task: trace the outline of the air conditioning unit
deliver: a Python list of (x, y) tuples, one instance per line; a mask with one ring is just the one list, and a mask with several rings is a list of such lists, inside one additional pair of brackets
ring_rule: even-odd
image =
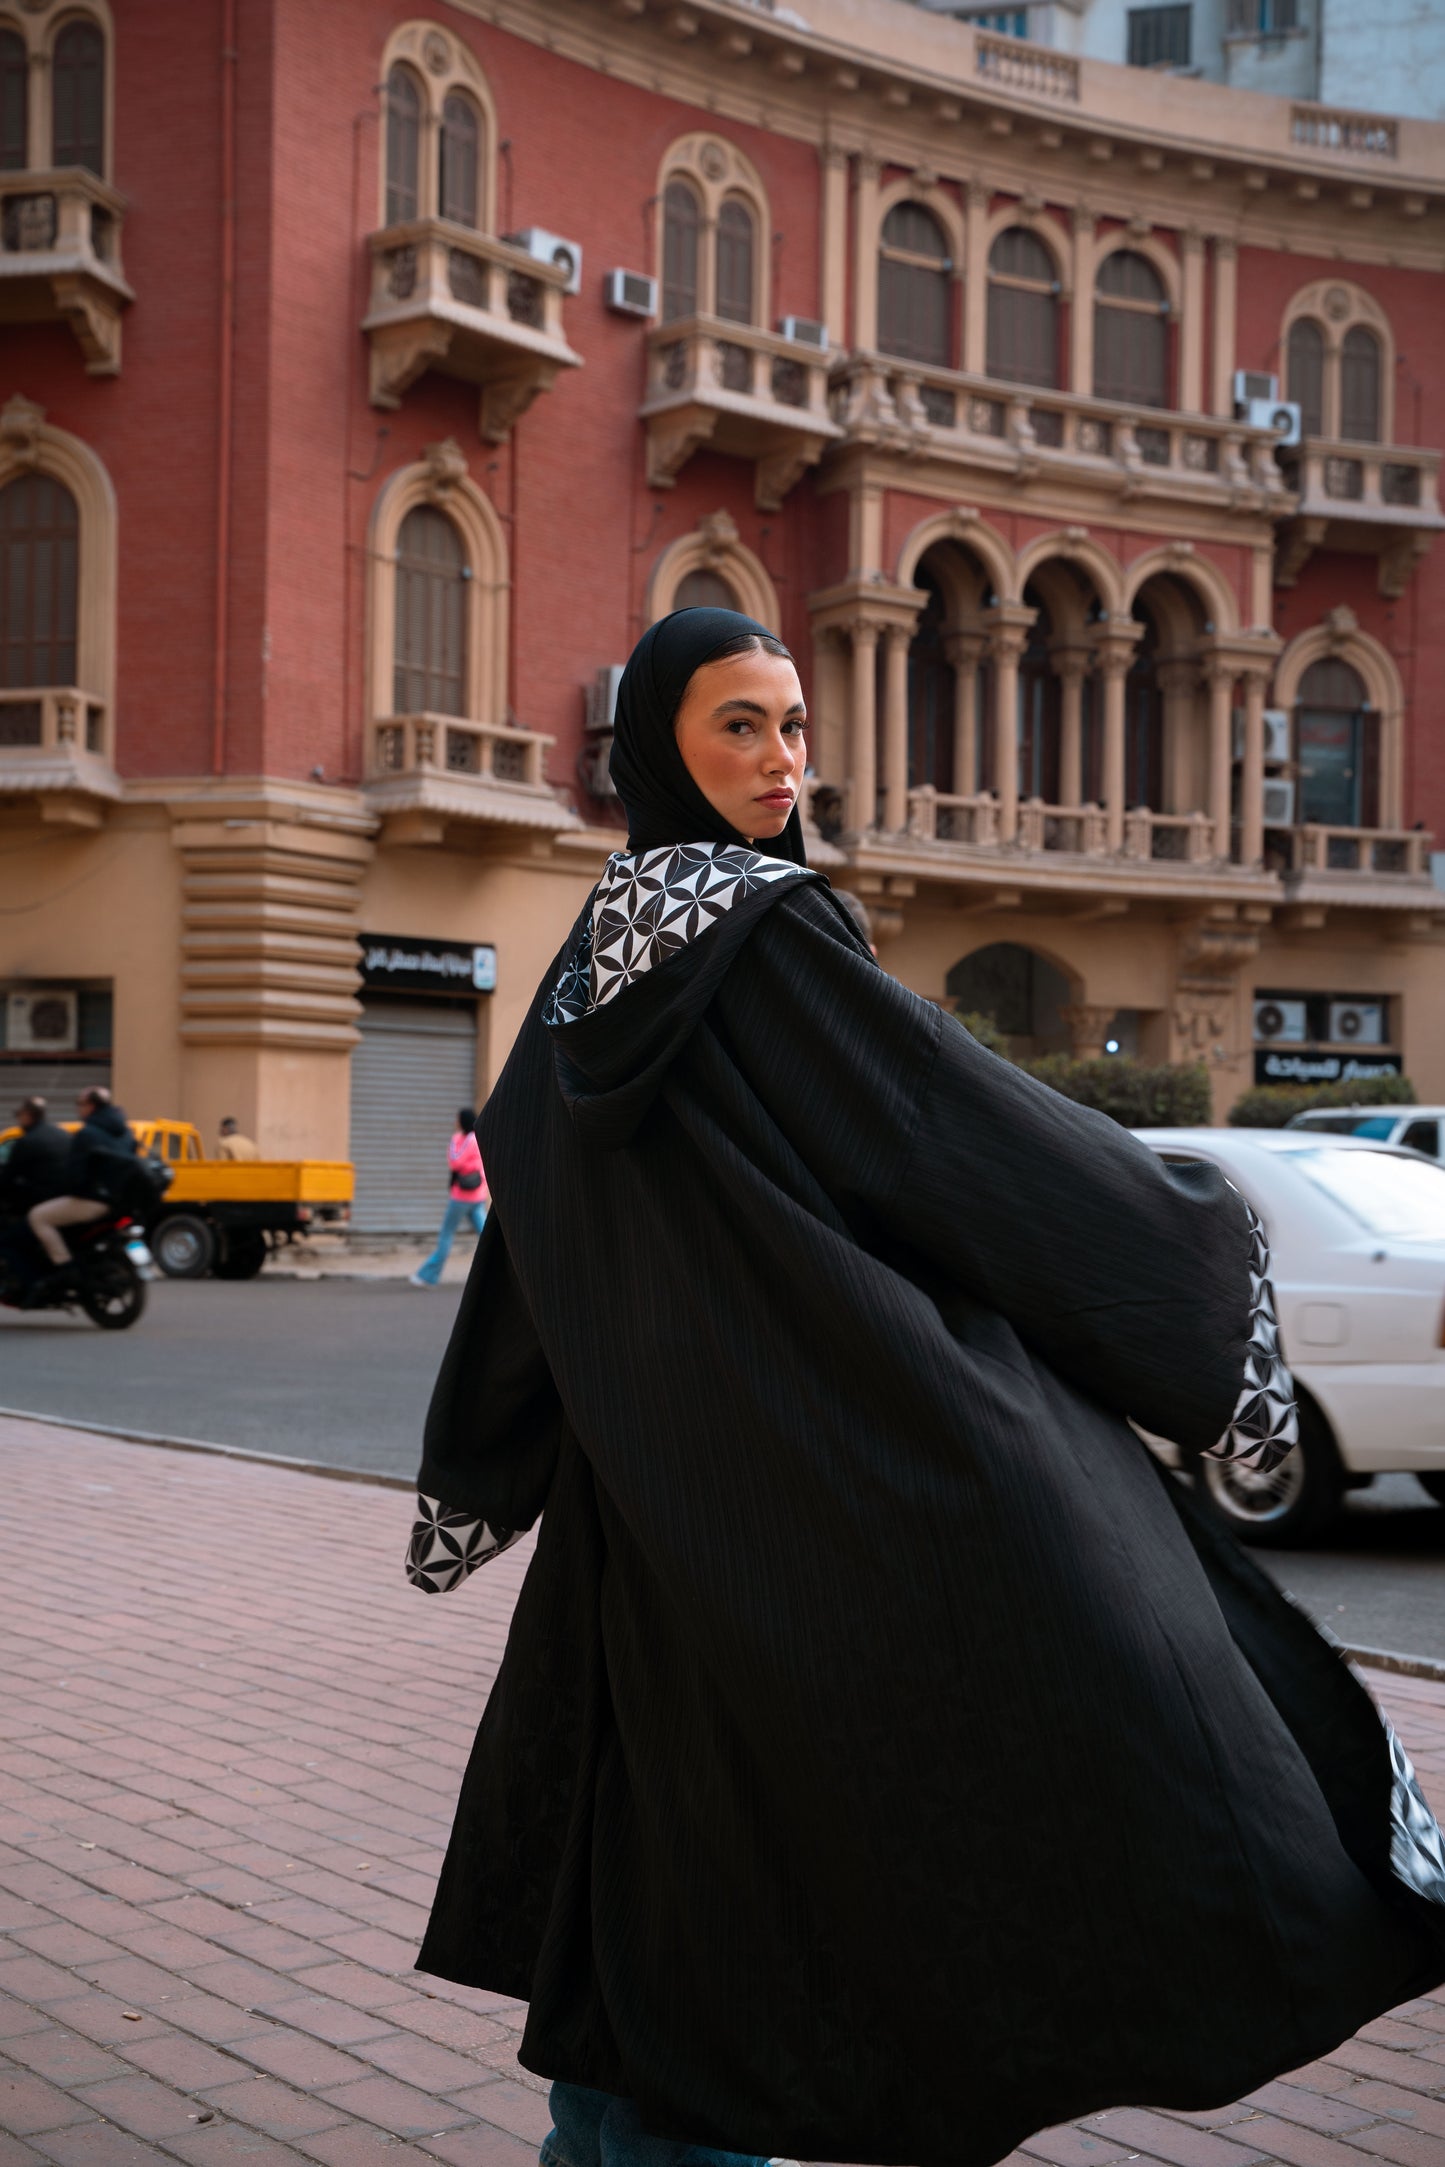
[(1252, 428), (1269, 429), (1280, 446), (1298, 445), (1301, 439), (1301, 409), (1297, 403), (1265, 400), (1252, 400), (1247, 403), (1242, 416)]
[(1251, 404), (1258, 402), (1274, 403), (1278, 401), (1280, 389), (1278, 376), (1262, 372), (1237, 369), (1233, 376), (1233, 400), (1236, 418), (1240, 418)]
[[(1282, 765), (1291, 759), (1291, 736), (1289, 710), (1266, 708), (1263, 712), (1263, 759), (1266, 764)], [(1243, 760), (1246, 731), (1246, 710), (1237, 707), (1232, 710), (1233, 742), (1233, 756), (1236, 761)]]
[(611, 665), (598, 670), (591, 685), (586, 688), (586, 729), (591, 734), (610, 732), (614, 726), (618, 691), (623, 673), (623, 665)]
[(1286, 709), (1267, 708), (1263, 711), (1264, 759), (1267, 764), (1283, 764), (1289, 762), (1291, 755), (1290, 713)]
[(62, 1053), (76, 1051), (78, 1042), (77, 997), (73, 990), (42, 990), (22, 993), (10, 993), (6, 999), (6, 1043), (9, 1051)]
[(1295, 819), (1295, 785), (1292, 781), (1272, 777), (1264, 779), (1263, 788), (1263, 824), (1267, 827), (1291, 827)]
[(784, 339), (809, 346), (821, 351), (828, 351), (829, 339), (826, 325), (818, 321), (790, 315), (782, 317), (779, 322), (779, 333)]
[(1330, 1042), (1364, 1045), (1379, 1045), (1385, 1042), (1385, 1010), (1383, 1002), (1367, 1001), (1330, 1001), (1328, 1012), (1328, 1034)]
[(1256, 1042), (1272, 1044), (1297, 1044), (1307, 1041), (1307, 1005), (1304, 999), (1266, 997), (1256, 997), (1253, 1006), (1253, 1033)]
[(580, 245), (543, 229), (531, 228), (505, 235), (504, 239), (512, 245), (519, 247), (536, 260), (566, 273), (563, 291), (572, 295), (580, 291), (582, 268), (582, 250)]
[(615, 312), (650, 318), (657, 315), (657, 282), (646, 275), (621, 269), (613, 269), (606, 274), (604, 285), (604, 300), (607, 307)]

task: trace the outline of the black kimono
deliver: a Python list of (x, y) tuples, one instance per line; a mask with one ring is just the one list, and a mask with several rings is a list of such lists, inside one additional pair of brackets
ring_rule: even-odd
[[(1253, 1214), (1213, 1168), (1166, 1164), (1120, 1129), (1019, 1073), (880, 970), (820, 878), (784, 861), (713, 843), (615, 857), (522, 1031), (479, 1130), (494, 1203), (432, 1406), (420, 1485), (435, 1506), (412, 1550), (418, 1583), (441, 1588), (541, 1515), (540, 1536), (468, 1773), (420, 1967), (531, 2001), (521, 2058), (539, 2073), (634, 2097), (659, 2131), (754, 2154), (985, 2167), (1040, 2127), (1125, 2102), (1201, 2109), (1236, 2097), (1445, 1977), (1445, 1856), (1407, 1761), (1345, 1663), (1159, 1467), (1130, 1422), (1189, 1446), (1277, 1454), (1292, 1435)], [(977, 2139), (963, 2146), (955, 2103), (964, 2080)]]

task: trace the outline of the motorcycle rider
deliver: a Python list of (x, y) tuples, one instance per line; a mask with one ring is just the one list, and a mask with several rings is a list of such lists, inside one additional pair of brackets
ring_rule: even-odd
[(22, 1132), (11, 1147), (0, 1172), (0, 1218), (11, 1222), (0, 1228), (0, 1252), (24, 1278), (33, 1276), (34, 1246), (21, 1223), (31, 1207), (59, 1195), (63, 1189), (71, 1139), (61, 1127), (48, 1118), (47, 1100), (37, 1094), (27, 1097), (15, 1111), (14, 1120)]
[(68, 1142), (60, 1192), (32, 1205), (25, 1218), (54, 1268), (30, 1289), (25, 1306), (40, 1306), (66, 1278), (74, 1262), (61, 1230), (65, 1227), (89, 1225), (107, 1216), (132, 1188), (137, 1145), (124, 1113), (104, 1086), (94, 1086), (82, 1092), (76, 1102), (82, 1125)]

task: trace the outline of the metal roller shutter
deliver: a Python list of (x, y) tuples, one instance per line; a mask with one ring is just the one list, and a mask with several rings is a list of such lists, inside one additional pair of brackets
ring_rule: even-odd
[(351, 1065), (351, 1154), (357, 1174), (352, 1226), (367, 1233), (434, 1234), (447, 1199), (446, 1152), (458, 1109), (474, 1101), (476, 1067), (475, 1006), (454, 1007), (437, 1002), (365, 999), (359, 1041)]
[[(81, 1089), (90, 1086), (111, 1086), (111, 1062), (108, 1056), (88, 1058), (83, 1062), (51, 1060), (39, 1055), (32, 1059), (11, 1057), (0, 1062), (0, 1129), (8, 1125), (20, 1100), (32, 1095), (44, 1096), (49, 1103), (49, 1118), (60, 1122), (76, 1119), (75, 1100)], [(149, 1113), (151, 1109), (141, 1108), (136, 1112)]]

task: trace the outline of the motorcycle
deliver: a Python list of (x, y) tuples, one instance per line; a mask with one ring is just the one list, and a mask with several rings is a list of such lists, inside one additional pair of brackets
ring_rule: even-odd
[(73, 1310), (77, 1305), (100, 1329), (122, 1330), (134, 1325), (145, 1311), (147, 1278), (155, 1273), (140, 1224), (128, 1214), (114, 1214), (87, 1227), (66, 1229), (73, 1262), (43, 1302), (27, 1303), (24, 1298), (34, 1280), (26, 1277), (8, 1255), (0, 1258), (0, 1305), (33, 1313), (43, 1310)]

